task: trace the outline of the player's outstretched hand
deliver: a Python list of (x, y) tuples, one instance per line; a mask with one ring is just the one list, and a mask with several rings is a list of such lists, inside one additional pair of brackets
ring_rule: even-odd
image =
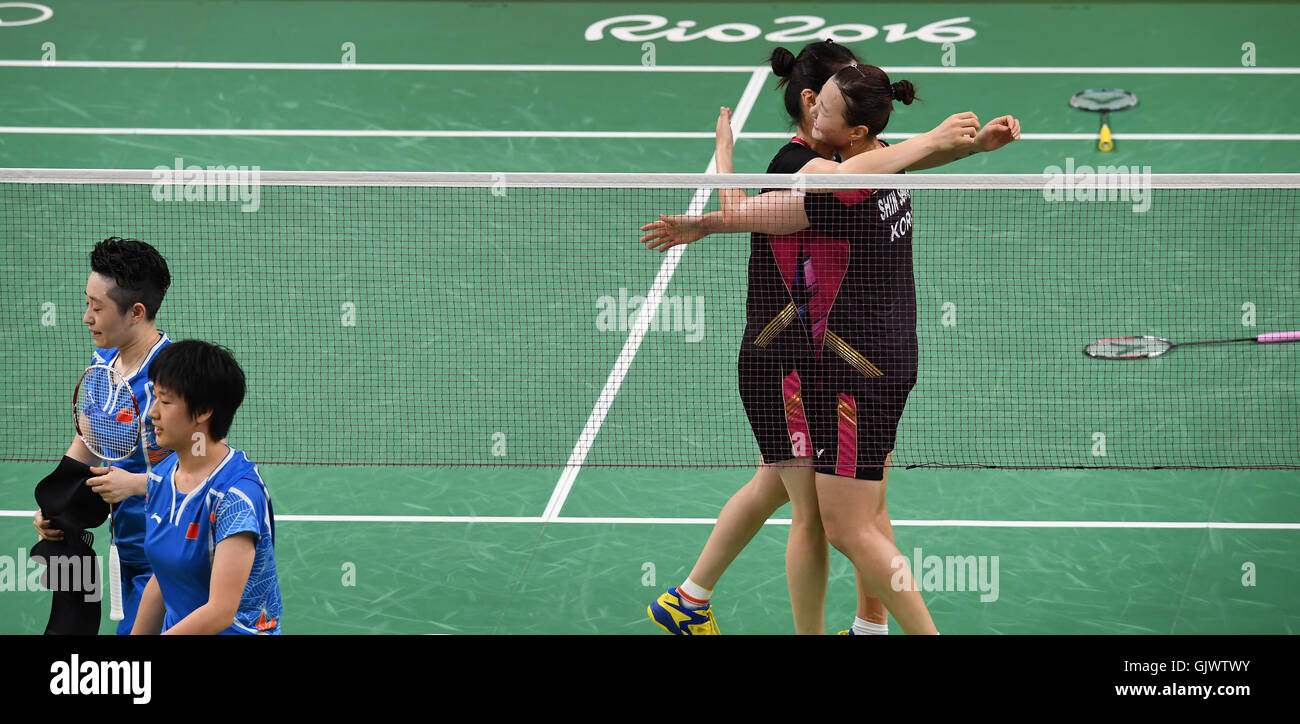
[(41, 540), (62, 541), (64, 538), (64, 532), (55, 528), (51, 522), (43, 517), (43, 513), (38, 509), (34, 517), (34, 525)]
[(979, 151), (994, 151), (1012, 142), (1020, 139), (1020, 126), (1019, 121), (1009, 114), (993, 120), (980, 129), (975, 138), (975, 148)]
[(640, 238), (649, 249), (663, 252), (675, 246), (696, 241), (709, 234), (704, 227), (704, 217), (691, 215), (661, 215), (659, 220), (641, 227), (641, 231), (648, 232)]

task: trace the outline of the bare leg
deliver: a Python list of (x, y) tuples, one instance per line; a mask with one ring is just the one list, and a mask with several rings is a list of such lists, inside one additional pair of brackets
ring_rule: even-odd
[[(881, 601), (871, 595), (870, 588), (855, 568), (855, 579), (857, 586), (857, 617), (870, 622), (883, 625), (887, 624), (887, 610)], [(891, 543), (895, 542), (892, 526), (886, 507), (886, 487), (888, 472), (888, 467), (892, 458), (892, 451), (886, 458), (885, 467), (879, 487), (879, 512), (875, 521), (877, 529), (884, 533)]]
[(816, 474), (816, 490), (826, 535), (831, 544), (851, 559), (863, 582), (873, 595), (881, 600), (907, 634), (933, 634), (937, 631), (905, 561), (896, 547), (876, 525), (883, 498), (881, 494), (882, 483), (824, 474)]
[(701, 554), (690, 574), (690, 580), (711, 591), (727, 568), (773, 513), (789, 500), (780, 475), (775, 467), (765, 465), (759, 467), (752, 479), (732, 496), (724, 506)]
[(828, 551), (825, 534), (818, 505), (817, 487), (810, 459), (790, 460), (778, 467), (792, 504), (792, 522), (787, 545), (786, 568), (796, 634), (825, 634), (824, 612), (828, 573)]

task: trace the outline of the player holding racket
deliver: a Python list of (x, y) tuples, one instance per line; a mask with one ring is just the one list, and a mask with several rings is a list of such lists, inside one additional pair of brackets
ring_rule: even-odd
[[(854, 562), (860, 588), (867, 588), (883, 599), (906, 633), (935, 633), (933, 623), (906, 570), (895, 571), (891, 565), (898, 555), (884, 509), (884, 470), (899, 418), (916, 374), (915, 301), (910, 259), (911, 205), (906, 192), (807, 194), (777, 191), (746, 200), (742, 190), (719, 193), (724, 211), (700, 217), (674, 216), (646, 225), (644, 242), (660, 251), (722, 231), (754, 231), (783, 236), (808, 228), (817, 236), (788, 251), (808, 275), (786, 278), (793, 294), (802, 287), (802, 313), (818, 364), (820, 383), (799, 395), (810, 436), (820, 453), (812, 463), (816, 470), (814, 502), (830, 541)], [(915, 95), (910, 82), (891, 83), (883, 71), (872, 66), (852, 66), (839, 71), (818, 94), (813, 136), (836, 147), (845, 163), (813, 158), (802, 170), (806, 173), (880, 173), (867, 162), (885, 146), (875, 138), (885, 128), (894, 99), (910, 104)], [(976, 134), (974, 114), (959, 114), (965, 140), (927, 152), (921, 160), (892, 169), (929, 167), (981, 150), (994, 150), (1019, 136), (1019, 124), (1009, 116), (998, 119)], [(719, 172), (730, 172), (730, 140), (725, 108), (719, 123)], [(792, 577), (792, 606), (797, 597)]]
[[(147, 373), (150, 362), (169, 342), (166, 334), (157, 328), (155, 319), (172, 279), (165, 261), (153, 246), (137, 240), (112, 237), (97, 244), (90, 254), (91, 272), (85, 288), (86, 310), (83, 316), (95, 346), (90, 365), (108, 365), (128, 381), (143, 413), (152, 399)], [(143, 549), (145, 473), (151, 460), (157, 463), (167, 452), (154, 445), (151, 426), (145, 420), (146, 449), (136, 449), (129, 458), (91, 469), (97, 476), (86, 481), (107, 503), (114, 506), (111, 525), (120, 563), (122, 601), (124, 617), (117, 627), (118, 634), (130, 634), (138, 602), (152, 571)], [(104, 463), (76, 435), (65, 455), (95, 467)], [(33, 523), (42, 539), (63, 540), (63, 531), (53, 528), (38, 509)]]
[(246, 392), (244, 372), (226, 349), (198, 340), (184, 340), (166, 347), (150, 365), (149, 376), (156, 398), (148, 413), (159, 443), (176, 451), (155, 467), (147, 493), (145, 549), (155, 571), (142, 596), (133, 634), (280, 634), (281, 599), (274, 555), (274, 523), (269, 494), (254, 463), (224, 441)]

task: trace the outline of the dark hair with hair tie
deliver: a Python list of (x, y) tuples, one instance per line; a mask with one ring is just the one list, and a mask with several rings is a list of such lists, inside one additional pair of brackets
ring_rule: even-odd
[(909, 81), (903, 79), (893, 84), (881, 68), (871, 65), (858, 65), (845, 68), (836, 73), (833, 78), (845, 101), (844, 119), (849, 126), (866, 126), (874, 137), (884, 132), (893, 109), (893, 100), (898, 100), (906, 105), (912, 103), (916, 98), (914, 85)]
[(912, 83), (906, 80), (902, 80), (892, 84), (891, 87), (893, 95), (893, 99), (901, 102), (905, 105), (910, 105), (915, 99), (915, 89)]
[(854, 52), (845, 46), (826, 40), (809, 43), (802, 49), (797, 57), (789, 50), (779, 46), (770, 53), (769, 60), (773, 73), (781, 79), (775, 87), (784, 88), (784, 104), (794, 126), (803, 120), (801, 97), (802, 90), (808, 89), (817, 93), (833, 74), (858, 60)]

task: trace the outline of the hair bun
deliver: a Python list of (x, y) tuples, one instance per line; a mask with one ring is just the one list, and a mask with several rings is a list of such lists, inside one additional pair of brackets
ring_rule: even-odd
[(909, 105), (915, 100), (915, 89), (912, 83), (907, 80), (901, 80), (891, 85), (893, 99), (901, 102), (905, 105)]
[(770, 58), (770, 62), (773, 73), (778, 77), (784, 78), (790, 76), (795, 66), (796, 58), (794, 54), (789, 50), (783, 47), (777, 47), (772, 52)]

